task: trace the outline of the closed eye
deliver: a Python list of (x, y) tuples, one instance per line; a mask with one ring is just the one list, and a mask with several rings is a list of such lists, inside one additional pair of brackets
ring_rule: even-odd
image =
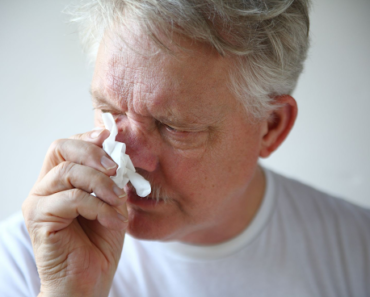
[(190, 133), (187, 131), (180, 130), (168, 125), (164, 125), (167, 130), (173, 133)]

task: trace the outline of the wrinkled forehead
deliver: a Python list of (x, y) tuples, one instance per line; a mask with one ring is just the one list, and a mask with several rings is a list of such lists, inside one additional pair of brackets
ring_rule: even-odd
[(228, 84), (229, 78), (228, 74), (230, 62), (228, 58), (222, 57), (208, 46), (178, 36), (172, 45), (170, 40), (166, 40), (169, 51), (162, 48), (136, 27), (118, 28), (106, 32), (100, 46), (96, 66), (96, 72), (94, 78), (94, 84), (100, 85), (100, 89), (104, 89), (108, 96), (119, 101), (124, 98), (140, 97), (140, 100), (152, 99), (147, 101), (154, 104), (159, 102), (152, 98), (176, 98), (177, 105), (188, 104), (190, 99), (195, 108), (203, 108), (207, 106), (221, 106), (226, 103), (220, 99), (220, 94), (228, 94), (228, 100), (235, 100), (229, 91)]
[[(130, 27), (123, 27), (115, 28), (105, 33), (101, 44), (100, 49), (104, 53), (106, 66), (112, 68), (116, 68), (118, 73), (119, 68), (135, 67), (142, 68), (143, 71), (148, 71), (155, 67), (156, 71), (165, 69), (173, 74), (181, 73), (186, 78), (194, 78), (191, 72), (197, 72), (206, 73), (214, 79), (219, 74), (225, 72), (231, 59), (222, 58), (214, 49), (207, 45), (185, 37), (174, 34), (171, 39), (159, 35), (160, 41), (157, 43), (141, 30), (134, 22)], [(159, 45), (160, 42), (163, 46)]]

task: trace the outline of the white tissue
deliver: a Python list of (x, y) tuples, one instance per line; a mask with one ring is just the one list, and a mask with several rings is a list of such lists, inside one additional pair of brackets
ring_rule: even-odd
[(121, 188), (122, 188), (130, 181), (136, 191), (137, 195), (141, 197), (145, 197), (150, 194), (151, 190), (150, 183), (137, 173), (129, 156), (126, 153), (125, 155), (126, 147), (125, 143), (115, 141), (118, 131), (115, 121), (113, 117), (110, 113), (102, 113), (102, 118), (106, 129), (110, 130), (110, 135), (103, 143), (103, 148), (105, 152), (109, 155), (118, 166), (116, 173), (116, 175), (111, 177), (112, 180)]

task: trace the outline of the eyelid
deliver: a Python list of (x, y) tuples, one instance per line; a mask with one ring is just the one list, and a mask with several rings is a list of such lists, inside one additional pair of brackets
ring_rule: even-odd
[(121, 114), (123, 114), (123, 111), (111, 105), (107, 104), (106, 104), (103, 102), (93, 102), (93, 110), (97, 110), (102, 112), (103, 113)]
[(117, 114), (120, 112), (114, 110), (104, 109), (100, 108), (100, 110), (102, 113), (106, 113)]
[(108, 109), (96, 108), (99, 110), (103, 113), (108, 113), (112, 114), (112, 116), (116, 119), (118, 117), (122, 116), (126, 116), (126, 113), (122, 113), (124, 112)]
[(208, 135), (204, 129), (202, 130), (196, 129), (198, 130), (189, 131), (177, 130), (173, 127), (165, 124), (161, 124), (163, 136), (165, 141), (172, 147), (178, 150), (185, 151), (197, 149), (205, 144), (208, 137), (205, 137)]
[(197, 126), (185, 126), (187, 125), (182, 126), (178, 126), (171, 124), (167, 124), (163, 122), (157, 122), (161, 125), (165, 127), (169, 127), (167, 128), (172, 131), (183, 132), (191, 133), (204, 132), (208, 131), (209, 126), (203, 127), (205, 126), (199, 127), (201, 126), (195, 127)]
[(182, 130), (178, 128), (172, 127), (174, 126), (166, 125), (165, 126), (166, 128), (172, 132), (187, 132), (189, 131)]
[(165, 124), (163, 124), (166, 129), (167, 130), (171, 133), (181, 135), (193, 135), (197, 133), (205, 132), (205, 130), (203, 129), (181, 128), (175, 127)]

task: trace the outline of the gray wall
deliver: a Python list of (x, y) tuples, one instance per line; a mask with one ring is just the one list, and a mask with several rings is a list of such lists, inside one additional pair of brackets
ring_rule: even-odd
[[(87, 67), (75, 33), (76, 28), (67, 24), (67, 17), (60, 13), (70, 1), (63, 0), (52, 1), (0, 0), (0, 84), (1, 88), (0, 111), (0, 123), (3, 128), (0, 150), (0, 177), (1, 195), (0, 220), (19, 209), (36, 179), (48, 147), (53, 140), (89, 130), (93, 127), (93, 115), (88, 92), (92, 70)], [(305, 70), (295, 93), (300, 108), (298, 120), (290, 137), (273, 156), (261, 163), (275, 170), (362, 205), (370, 207), (370, 159), (369, 155), (370, 137), (367, 121), (370, 108), (370, 97), (368, 88), (370, 83), (370, 17), (370, 0), (315, 0), (311, 16), (312, 24), (312, 46)]]

